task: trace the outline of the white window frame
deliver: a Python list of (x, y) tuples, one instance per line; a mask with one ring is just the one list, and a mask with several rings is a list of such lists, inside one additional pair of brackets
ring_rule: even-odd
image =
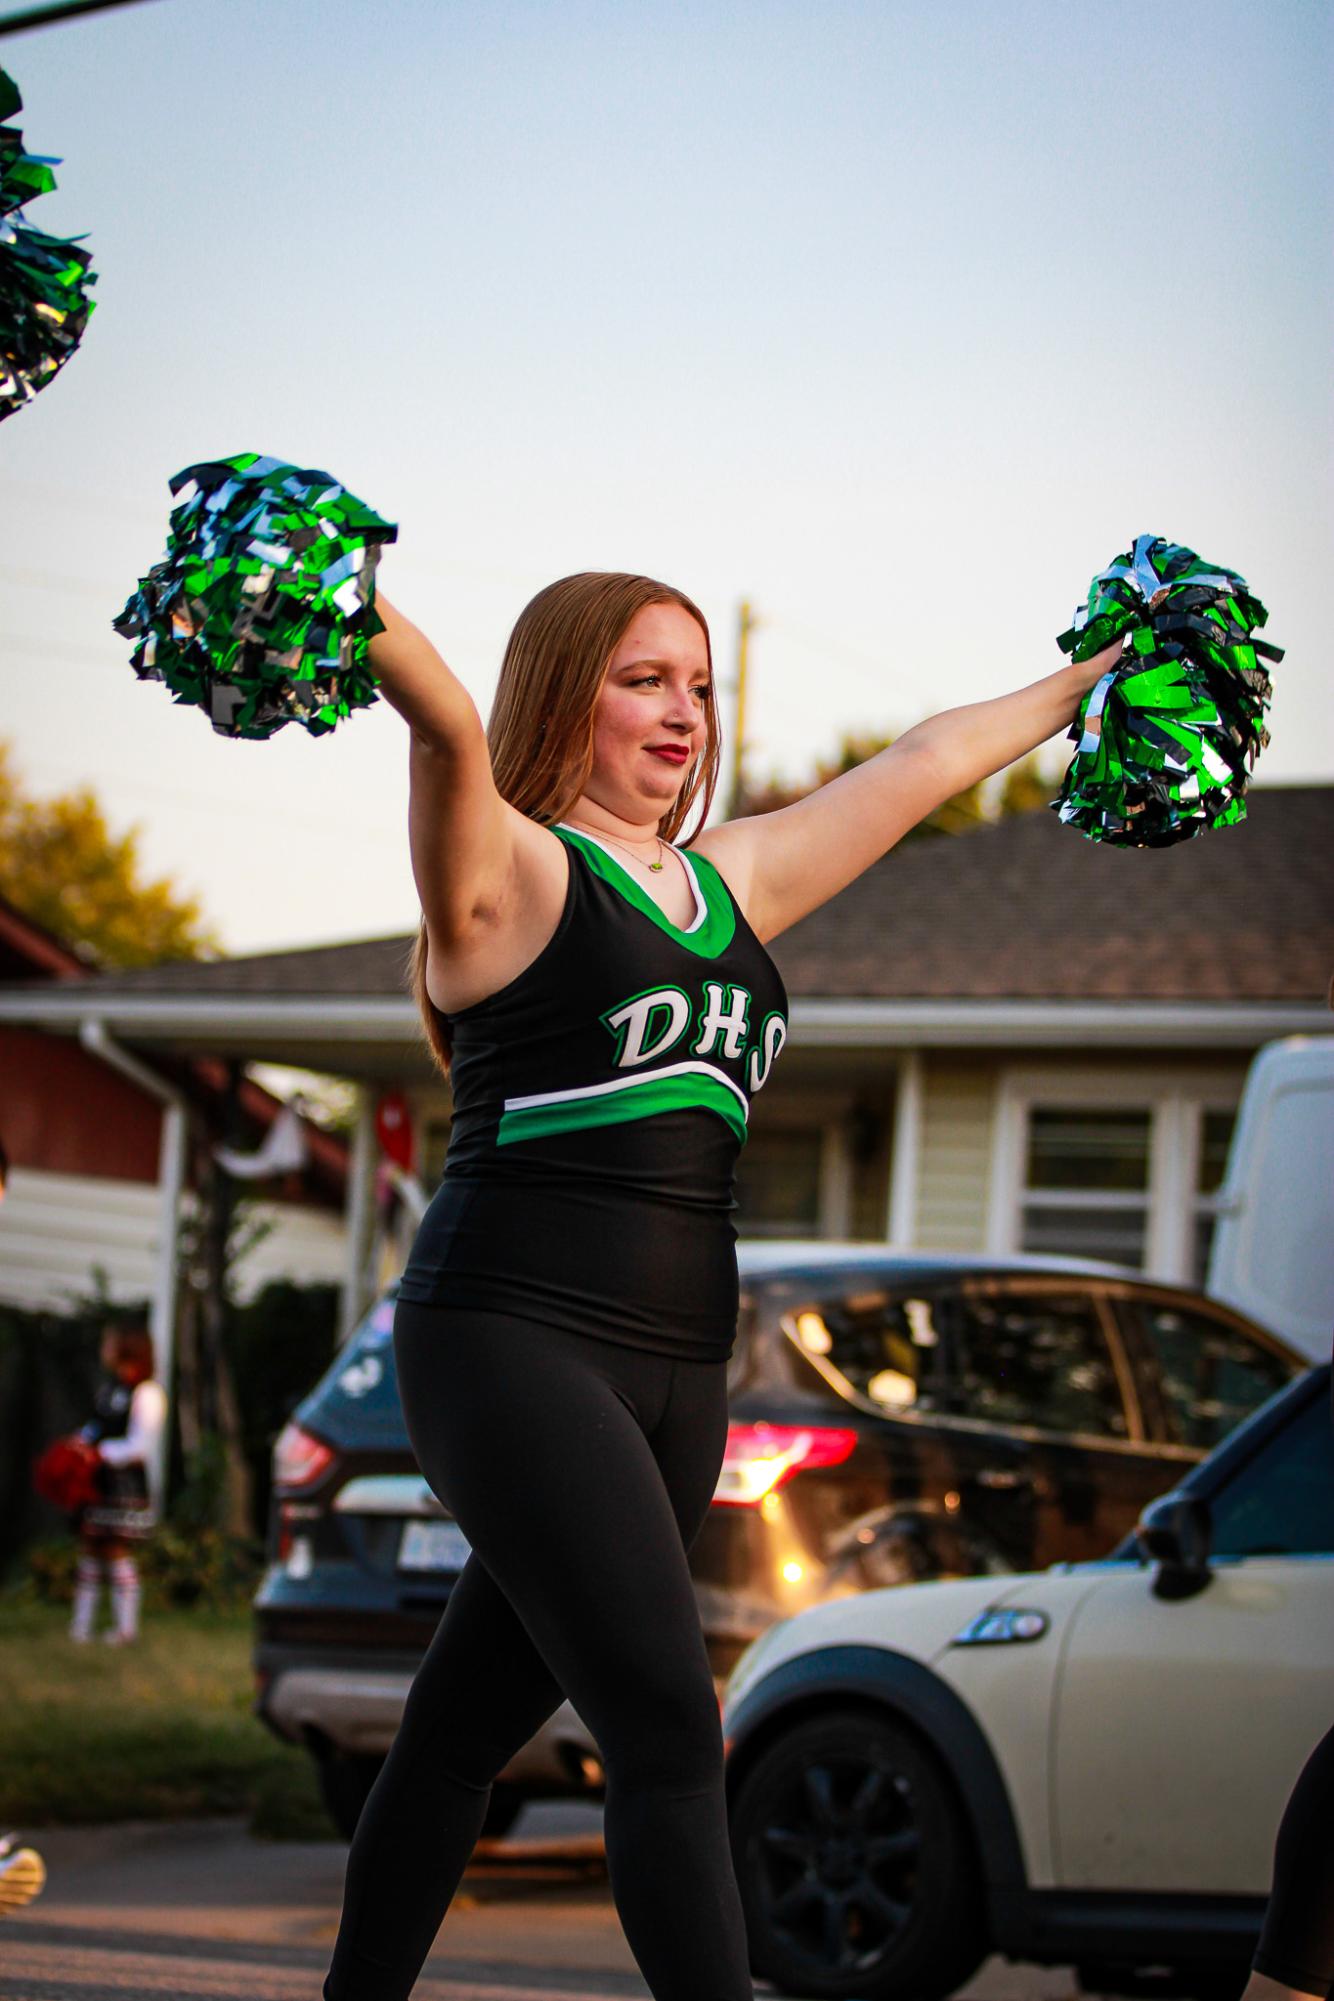
[(986, 1249), (992, 1255), (1011, 1255), (1019, 1249), (1023, 1206), (1030, 1192), (1025, 1185), (1029, 1117), (1034, 1107), (1064, 1110), (1099, 1109), (1147, 1110), (1150, 1120), (1144, 1275), (1175, 1283), (1191, 1282), (1195, 1217), (1212, 1201), (1198, 1192), (1203, 1111), (1236, 1109), (1243, 1079), (1236, 1072), (1194, 1069), (1186, 1081), (1172, 1070), (1144, 1065), (1118, 1066), (1111, 1060), (1101, 1073), (1071, 1066), (1006, 1067), (999, 1078), (992, 1139)]

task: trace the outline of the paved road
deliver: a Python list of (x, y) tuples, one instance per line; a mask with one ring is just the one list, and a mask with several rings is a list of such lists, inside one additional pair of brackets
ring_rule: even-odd
[[(237, 1819), (52, 1831), (33, 1838), (48, 1860), (49, 1886), (38, 1901), (0, 1926), (0, 1994), (4, 2001), (123, 2001), (126, 1995), (175, 2001), (317, 2001), (337, 1925), (346, 1850), (339, 1843), (281, 1844), (255, 1842)], [(416, 2001), (555, 2001), (555, 1997), (647, 2001), (648, 1994), (621, 1932), (608, 1889), (597, 1808), (565, 1802), (527, 1808), (507, 1841), (480, 1845), (416, 1990)], [(1009, 1967), (993, 1961), (966, 1991), (972, 2001), (1063, 2001), (1075, 1991), (1070, 1972)]]

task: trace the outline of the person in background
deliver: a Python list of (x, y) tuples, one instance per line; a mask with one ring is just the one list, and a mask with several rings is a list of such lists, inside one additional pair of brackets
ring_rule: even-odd
[(81, 1510), (78, 1520), (79, 1548), (70, 1638), (79, 1644), (91, 1640), (104, 1573), (109, 1578), (113, 1623), (102, 1634), (107, 1644), (132, 1644), (139, 1635), (140, 1579), (131, 1549), (150, 1535), (158, 1518), (162, 1437), (167, 1405), (165, 1390), (154, 1378), (152, 1337), (144, 1327), (109, 1327), (104, 1333), (99, 1354), (103, 1375), (94, 1398), (94, 1416), (79, 1435), (98, 1452), (99, 1497)]

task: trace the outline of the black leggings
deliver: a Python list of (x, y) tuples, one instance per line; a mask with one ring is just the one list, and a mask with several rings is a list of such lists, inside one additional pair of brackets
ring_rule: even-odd
[(656, 2001), (753, 2001), (743, 1917), (731, 1860), (723, 1791), (721, 1721), (685, 1553), (706, 1516), (722, 1459), (727, 1421), (725, 1362), (675, 1359), (492, 1312), (446, 1310), (399, 1303), (393, 1336), (403, 1410), (420, 1468), (473, 1547), (411, 1688), (395, 1742), (366, 1803), (349, 1853), (342, 1922), (324, 1992), (327, 2001), (398, 2001), (409, 1994), (479, 1835), (492, 1781), (567, 1695), (597, 1742), (606, 1774), (605, 1833), (610, 1883), (625, 1935)]
[(1315, 1748), (1297, 1781), (1277, 1833), (1273, 1892), (1253, 1964), (1256, 1971), (1299, 1991), (1322, 1996), (1328, 1994), (1334, 1981), (1334, 1732), (1332, 1728)]

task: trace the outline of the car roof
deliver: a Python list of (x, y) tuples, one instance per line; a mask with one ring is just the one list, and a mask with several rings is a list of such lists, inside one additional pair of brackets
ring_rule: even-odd
[(1068, 1274), (1152, 1283), (1142, 1271), (1126, 1266), (1073, 1257), (1031, 1253), (992, 1255), (981, 1252), (919, 1249), (901, 1250), (883, 1240), (849, 1241), (740, 1239), (736, 1247), (741, 1276), (759, 1276), (811, 1268), (874, 1267), (890, 1269), (910, 1277), (928, 1272), (971, 1271)]

